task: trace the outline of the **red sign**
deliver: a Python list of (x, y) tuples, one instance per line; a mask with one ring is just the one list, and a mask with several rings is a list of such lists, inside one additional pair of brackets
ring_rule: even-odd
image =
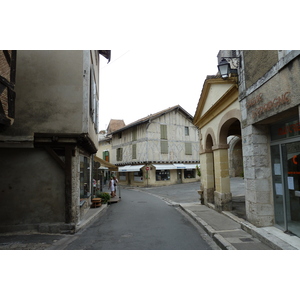
[(150, 171), (150, 167), (146, 167), (147, 172), (149, 169)]

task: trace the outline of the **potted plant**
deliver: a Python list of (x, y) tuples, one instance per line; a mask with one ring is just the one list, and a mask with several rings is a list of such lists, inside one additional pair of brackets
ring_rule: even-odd
[(97, 197), (102, 199), (102, 203), (105, 204), (109, 201), (111, 197), (109, 193), (103, 192), (99, 192), (101, 193), (97, 193)]

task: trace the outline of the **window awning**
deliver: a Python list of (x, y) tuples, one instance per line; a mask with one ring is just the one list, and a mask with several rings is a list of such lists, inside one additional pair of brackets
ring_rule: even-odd
[(172, 170), (177, 168), (172, 164), (153, 164), (153, 165), (156, 169), (157, 170)]
[(186, 169), (185, 165), (183, 164), (174, 164), (176, 170), (177, 169)]
[(118, 170), (120, 172), (136, 172), (140, 171), (141, 168), (145, 166), (143, 165), (126, 165), (128, 166), (119, 167)]
[(113, 164), (110, 163), (96, 156), (94, 156), (94, 161), (99, 162), (101, 166), (101, 167), (99, 168), (104, 167), (108, 168), (111, 171), (118, 171), (118, 167)]
[(200, 168), (200, 162), (199, 164), (185, 164), (186, 169), (196, 169), (196, 166), (198, 165)]
[[(153, 165), (156, 169), (157, 170), (165, 170), (182, 169), (196, 169), (197, 164), (153, 164)], [(199, 165), (200, 167), (200, 164)]]

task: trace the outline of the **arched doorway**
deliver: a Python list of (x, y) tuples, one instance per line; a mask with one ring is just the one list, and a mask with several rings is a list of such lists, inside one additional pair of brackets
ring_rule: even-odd
[(201, 182), (203, 193), (204, 202), (207, 206), (208, 203), (214, 203), (215, 180), (214, 169), (214, 163), (213, 152), (212, 148), (215, 143), (215, 138), (212, 129), (209, 129), (206, 136), (204, 140), (203, 148), (200, 154), (201, 177)]
[(239, 119), (239, 111), (231, 111), (225, 114), (220, 123), (219, 132), (219, 142), (218, 149), (215, 149), (217, 155), (219, 151), (220, 161), (219, 166), (216, 167), (220, 169), (219, 174), (219, 178), (215, 179), (222, 183), (218, 185), (215, 194), (215, 199), (217, 210), (230, 210), (239, 217), (246, 218), (245, 209), (245, 188), (243, 176), (243, 157), (242, 150), (241, 129), (241, 125)]

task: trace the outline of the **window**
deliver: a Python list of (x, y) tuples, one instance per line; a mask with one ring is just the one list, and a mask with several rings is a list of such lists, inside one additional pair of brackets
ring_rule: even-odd
[(90, 195), (90, 165), (89, 158), (85, 156), (81, 155), (80, 156), (80, 198), (88, 198)]
[(103, 151), (103, 160), (107, 161), (108, 163), (109, 161), (109, 151)]
[(95, 127), (95, 130), (98, 131), (98, 110), (97, 91), (96, 84), (95, 80), (92, 66), (91, 65), (90, 78), (90, 115)]
[(187, 179), (192, 178), (196, 178), (196, 174), (195, 169), (185, 169), (184, 172), (184, 178)]
[(119, 180), (122, 181), (126, 181), (127, 177), (127, 173), (125, 172), (120, 172), (119, 175)]
[(133, 144), (132, 147), (132, 159), (136, 159), (137, 157), (137, 144)]
[(123, 153), (123, 148), (118, 148), (116, 154), (116, 160), (118, 161), (122, 161)]
[(170, 180), (170, 170), (157, 170), (156, 173), (156, 181), (165, 181)]
[(167, 140), (167, 125), (160, 125), (161, 137), (162, 140)]
[(161, 141), (161, 154), (168, 154), (168, 141)]
[(185, 136), (189, 136), (189, 127), (186, 126), (185, 129)]
[(118, 138), (121, 139), (122, 137), (122, 132), (119, 132), (118, 134)]
[(132, 133), (132, 141), (136, 141), (137, 139), (137, 127), (134, 127)]
[(192, 155), (192, 143), (188, 142), (186, 142), (185, 145), (185, 155)]
[(143, 182), (143, 171), (136, 171), (138, 172), (134, 172), (134, 181), (137, 182)]

